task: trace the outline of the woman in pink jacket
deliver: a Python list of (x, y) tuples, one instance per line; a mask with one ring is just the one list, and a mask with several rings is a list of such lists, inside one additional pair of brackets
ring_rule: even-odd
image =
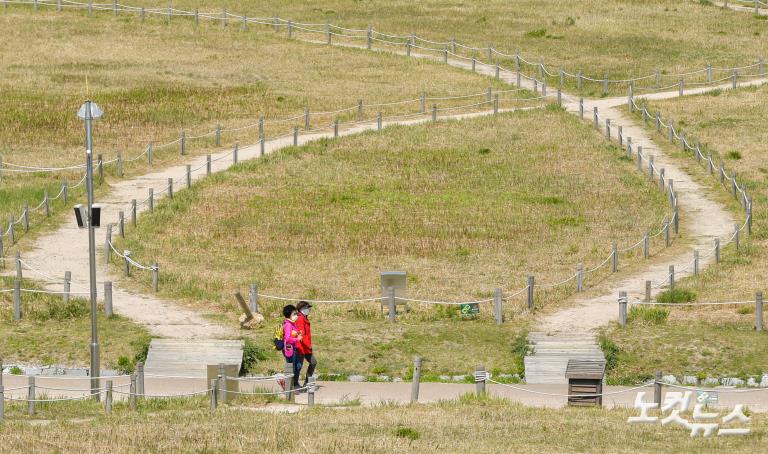
[(287, 364), (292, 364), (293, 376), (292, 382), (294, 388), (299, 388), (299, 377), (300, 369), (297, 370), (297, 366), (300, 367), (301, 363), (297, 362), (298, 354), (296, 347), (298, 342), (302, 340), (302, 333), (297, 329), (296, 324), (298, 317), (298, 311), (296, 307), (292, 305), (288, 305), (283, 308), (283, 314), (285, 318), (283, 325), (283, 330), (284, 344), (283, 353)]

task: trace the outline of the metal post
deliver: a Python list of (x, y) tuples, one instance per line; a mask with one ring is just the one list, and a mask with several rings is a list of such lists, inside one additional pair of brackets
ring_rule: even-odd
[(694, 258), (693, 263), (693, 272), (694, 276), (698, 275), (699, 273), (699, 251), (694, 249), (693, 254)]
[(106, 317), (113, 317), (112, 289), (112, 281), (104, 281), (104, 299), (105, 313)]
[[(86, 184), (87, 188), (88, 216), (89, 258), (90, 290), (91, 328), (91, 341), (90, 350), (91, 362), (90, 366), (91, 384), (91, 391), (95, 399), (99, 400), (98, 393), (94, 393), (99, 387), (99, 382), (98, 378), (93, 378), (100, 375), (99, 349), (97, 323), (96, 267), (95, 266), (95, 231), (92, 221), (92, 210), (94, 197), (93, 192), (93, 155), (92, 132), (93, 111), (91, 101), (86, 101), (84, 112), (86, 135)], [(102, 160), (99, 156), (100, 171), (103, 171)]]
[(534, 291), (535, 281), (533, 275), (529, 275), (527, 278), (527, 306), (529, 311), (534, 311)]
[(113, 390), (113, 380), (107, 380), (106, 383), (105, 409), (105, 413), (109, 416), (112, 412)]
[(619, 325), (623, 327), (627, 324), (627, 291), (620, 291), (618, 300), (619, 308)]
[(478, 397), (484, 396), (486, 391), (486, 384), (487, 374), (484, 365), (477, 365), (475, 372), (476, 392)]
[(28, 414), (31, 416), (35, 414), (35, 377), (31, 375), (28, 379), (28, 398), (27, 396), (28, 404)]
[(64, 282), (63, 296), (63, 300), (64, 304), (68, 304), (69, 302), (70, 297), (71, 281), (71, 271), (65, 271)]
[(420, 377), (421, 373), (422, 358), (418, 356), (414, 357), (413, 374), (412, 384), (411, 391), (411, 398), (410, 402), (413, 404), (418, 402), (419, 394)]
[(158, 292), (159, 280), (159, 267), (157, 263), (154, 263), (152, 267), (152, 284), (153, 290), (154, 292)]
[(250, 284), (249, 300), (250, 306), (250, 310), (255, 313), (260, 313), (259, 306), (259, 300), (258, 285), (255, 283)]
[(650, 280), (646, 280), (645, 283), (645, 302), (650, 302), (651, 300), (651, 291), (652, 289), (651, 284), (652, 284)]
[(395, 292), (394, 287), (388, 287), (388, 309), (389, 311), (388, 316), (388, 320), (391, 324), (395, 322), (396, 312), (396, 303)]
[(763, 294), (761, 290), (756, 293), (756, 308), (755, 312), (756, 316), (756, 321), (755, 326), (757, 331), (759, 332), (763, 330)]
[(502, 292), (500, 288), (496, 288), (494, 294), (494, 311), (495, 319), (497, 324), (503, 324), (503, 303)]

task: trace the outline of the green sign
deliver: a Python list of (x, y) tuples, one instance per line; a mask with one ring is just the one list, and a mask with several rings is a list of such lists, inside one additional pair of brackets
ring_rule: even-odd
[(464, 316), (471, 316), (479, 314), (480, 308), (478, 303), (467, 303), (465, 304), (461, 304), (460, 307), (461, 314)]

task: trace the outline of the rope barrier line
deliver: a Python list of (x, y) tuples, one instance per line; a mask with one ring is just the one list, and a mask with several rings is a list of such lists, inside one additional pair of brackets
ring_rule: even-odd
[(649, 302), (645, 302), (638, 300), (629, 301), (630, 304), (650, 306), (658, 306), (681, 307), (713, 306), (728, 305), (755, 304), (755, 301), (737, 301), (715, 302), (684, 303), (669, 303)]
[(209, 388), (205, 390), (191, 392), (187, 393), (167, 394), (158, 394), (154, 395), (152, 394), (138, 393), (134, 392), (134, 393), (117, 390), (113, 390), (114, 393), (122, 395), (133, 395), (138, 397), (153, 398), (160, 398), (158, 399), (166, 398), (195, 397), (193, 396), (205, 395), (209, 394), (212, 390), (212, 388)]
[(666, 386), (679, 389), (695, 391), (714, 391), (719, 393), (728, 394), (741, 394), (746, 393), (768, 391), (768, 388), (752, 388), (738, 389), (708, 388), (704, 388), (678, 385), (666, 383), (662, 381), (663, 382), (656, 382)]

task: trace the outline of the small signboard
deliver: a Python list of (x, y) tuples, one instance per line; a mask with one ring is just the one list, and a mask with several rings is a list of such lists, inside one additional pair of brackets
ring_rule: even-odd
[(478, 303), (466, 303), (460, 305), (460, 311), (463, 316), (473, 316), (479, 314), (480, 308)]
[(698, 390), (696, 393), (696, 402), (702, 404), (710, 404), (718, 402), (718, 393), (715, 391), (708, 391)]

